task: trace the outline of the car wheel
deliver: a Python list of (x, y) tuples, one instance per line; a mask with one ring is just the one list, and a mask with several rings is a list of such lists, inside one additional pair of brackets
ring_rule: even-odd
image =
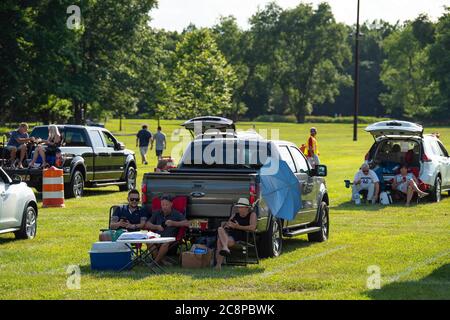
[(69, 198), (80, 198), (83, 196), (84, 190), (84, 177), (81, 171), (77, 170), (76, 169), (72, 176), (71, 180), (66, 191), (66, 197)]
[(126, 177), (126, 182), (128, 182), (124, 185), (120, 185), (119, 188), (120, 191), (128, 191), (136, 188), (136, 180), (137, 176), (136, 174), (136, 170), (134, 167), (130, 166), (127, 170)]
[(37, 230), (37, 216), (36, 211), (33, 206), (28, 206), (23, 214), (22, 223), (21, 227), (19, 231), (15, 232), (15, 235), (17, 239), (32, 239), (36, 236)]
[(435, 182), (434, 188), (432, 190), (431, 196), (431, 200), (435, 202), (440, 202), (441, 198), (442, 186), (441, 180), (439, 176), (437, 176)]
[(270, 257), (276, 257), (280, 255), (282, 251), (282, 225), (280, 220), (272, 217), (269, 227), (268, 231), (264, 232), (259, 238), (258, 253), (261, 258)]
[(311, 233), (308, 234), (308, 240), (311, 242), (323, 242), (327, 240), (329, 236), (329, 210), (328, 205), (324, 202), (322, 202), (320, 207), (319, 214), (319, 220), (316, 225), (320, 227), (321, 228), (319, 231)]

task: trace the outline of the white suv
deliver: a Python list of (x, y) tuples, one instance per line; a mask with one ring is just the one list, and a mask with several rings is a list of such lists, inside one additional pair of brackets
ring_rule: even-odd
[(17, 239), (31, 239), (35, 237), (37, 229), (37, 218), (38, 210), (36, 198), (31, 188), (21, 181), (20, 176), (14, 176), (12, 180), (1, 167), (0, 169), (0, 234), (14, 232)]
[(407, 164), (411, 172), (421, 180), (424, 191), (429, 192), (432, 200), (438, 202), (441, 200), (441, 192), (446, 190), (450, 192), (450, 159), (449, 154), (443, 144), (436, 135), (424, 135), (422, 126), (410, 122), (393, 120), (395, 121), (383, 121), (368, 126), (365, 130), (373, 135), (375, 141), (368, 153), (366, 155), (366, 160), (372, 168), (382, 175), (385, 182), (391, 180), (398, 171), (401, 164)]

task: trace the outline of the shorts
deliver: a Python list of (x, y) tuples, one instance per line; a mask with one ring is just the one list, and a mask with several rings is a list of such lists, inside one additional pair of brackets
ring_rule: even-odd
[(139, 146), (140, 153), (143, 157), (144, 156), (147, 154), (148, 150), (148, 146), (141, 146), (140, 148)]
[(18, 147), (10, 145), (7, 145), (6, 148), (8, 151), (16, 150), (15, 151), (19, 150), (23, 148), (26, 148), (26, 145), (24, 144), (19, 145)]
[(155, 150), (156, 154), (157, 157), (162, 156), (163, 150)]

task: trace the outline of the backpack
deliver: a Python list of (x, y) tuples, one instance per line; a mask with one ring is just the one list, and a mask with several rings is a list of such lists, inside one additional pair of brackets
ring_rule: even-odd
[(380, 195), (380, 203), (384, 205), (388, 205), (393, 203), (392, 198), (390, 192), (381, 192)]

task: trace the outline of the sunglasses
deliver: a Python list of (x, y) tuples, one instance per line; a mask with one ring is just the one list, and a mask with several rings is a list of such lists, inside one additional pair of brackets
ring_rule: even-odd
[(140, 199), (138, 198), (131, 198), (129, 199), (130, 203), (132, 201), (140, 201)]

